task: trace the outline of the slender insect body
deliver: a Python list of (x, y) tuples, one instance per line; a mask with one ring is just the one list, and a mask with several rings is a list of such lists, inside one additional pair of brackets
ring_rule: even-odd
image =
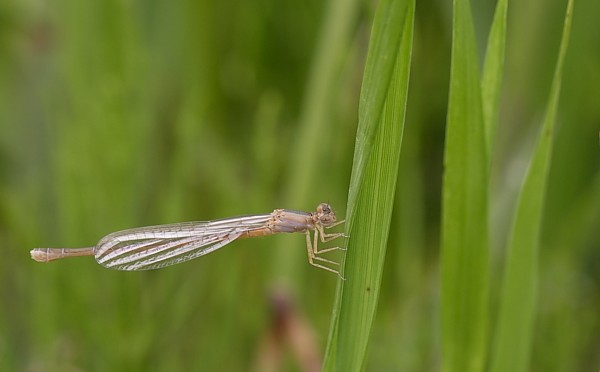
[[(313, 261), (319, 261), (338, 266), (337, 262), (318, 257), (321, 253), (345, 249), (338, 247), (318, 250), (317, 245), (318, 241), (325, 242), (344, 236), (343, 233), (326, 234), (323, 230), (340, 224), (345, 221), (336, 222), (336, 217), (328, 204), (322, 203), (317, 208), (316, 212), (310, 213), (281, 209), (277, 209), (270, 214), (243, 216), (203, 222), (191, 222), (136, 228), (112, 233), (101, 239), (95, 247), (74, 249), (64, 248), (36, 248), (31, 251), (32, 258), (40, 263), (68, 257), (93, 255), (98, 263), (108, 268), (123, 270), (144, 270), (155, 269), (184, 262), (212, 252), (238, 239), (270, 235), (278, 233), (305, 232), (307, 239), (307, 247), (310, 263), (314, 266), (336, 273), (341, 277), (339, 271)], [(310, 236), (310, 231), (314, 231), (314, 240)]]

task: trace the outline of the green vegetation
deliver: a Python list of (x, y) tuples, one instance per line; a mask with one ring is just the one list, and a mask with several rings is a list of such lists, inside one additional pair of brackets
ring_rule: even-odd
[[(600, 368), (600, 228), (600, 178), (598, 133), (600, 69), (596, 27), (588, 15), (600, 14), (600, 2), (589, 0), (550, 2), (435, 2), (342, 0), (298, 2), (289, 1), (57, 2), (50, 4), (9, 0), (0, 7), (0, 370), (88, 371), (183, 370), (307, 370), (324, 361), (326, 370), (477, 371), (588, 371)], [(31, 247), (88, 247), (110, 232), (138, 226), (270, 212), (277, 207), (312, 211), (319, 202), (330, 202), (340, 218), (347, 217), (347, 255), (335, 251), (326, 256), (344, 263), (345, 281), (307, 264), (304, 236), (294, 234), (242, 240), (202, 258), (162, 270), (130, 273), (104, 269), (89, 257), (39, 265), (28, 257)]]
[(414, 1), (401, 2), (384, 0), (379, 4), (374, 21), (361, 92), (361, 104), (359, 108), (359, 122), (349, 194), (347, 228), (350, 238), (343, 273), (348, 278), (338, 285), (336, 305), (333, 315), (324, 370), (346, 371), (364, 369), (368, 344), (377, 306), (394, 202), (405, 116), (412, 47), (414, 11)]

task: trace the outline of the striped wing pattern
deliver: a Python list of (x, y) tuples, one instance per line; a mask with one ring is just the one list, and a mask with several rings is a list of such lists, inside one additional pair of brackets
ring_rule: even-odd
[(272, 215), (263, 215), (245, 216), (205, 222), (191, 222), (140, 228), (121, 231), (108, 235), (100, 241), (94, 250), (96, 261), (107, 268), (132, 271), (156, 269), (184, 262), (212, 252), (226, 245), (240, 237), (243, 233), (267, 227), (266, 226)]

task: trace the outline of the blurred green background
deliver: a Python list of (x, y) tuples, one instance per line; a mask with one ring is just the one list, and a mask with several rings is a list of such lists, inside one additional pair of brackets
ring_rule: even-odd
[[(277, 207), (311, 211), (320, 201), (330, 202), (341, 217), (344, 213), (356, 129), (358, 94), (374, 4), (364, 1), (352, 15), (348, 45), (339, 45), (333, 71), (323, 71), (318, 41), (336, 16), (326, 16), (329, 4), (321, 1), (148, 1), (56, 2), (8, 0), (0, 5), (0, 370), (57, 371), (74, 370), (263, 370), (272, 364), (286, 370), (306, 370), (318, 364), (326, 339), (337, 277), (307, 265), (303, 236), (290, 235), (240, 241), (199, 260), (156, 271), (128, 273), (104, 269), (88, 257), (38, 265), (28, 257), (31, 247), (88, 247), (110, 232), (138, 226), (270, 212)], [(600, 49), (598, 44), (600, 3), (593, 0), (576, 1), (572, 36), (566, 61), (544, 223), (537, 319), (531, 369), (535, 371), (596, 371), (600, 364), (600, 98)], [(416, 13), (414, 53), (400, 175), (380, 303), (366, 370), (431, 371), (439, 367), (439, 243), (440, 195), (451, 38), (451, 2), (419, 0)], [(498, 138), (493, 156), (492, 194), (492, 332), (506, 239), (516, 195), (539, 128), (556, 59), (566, 2), (531, 1), (509, 3), (507, 54)], [(482, 56), (495, 3), (472, 3)]]

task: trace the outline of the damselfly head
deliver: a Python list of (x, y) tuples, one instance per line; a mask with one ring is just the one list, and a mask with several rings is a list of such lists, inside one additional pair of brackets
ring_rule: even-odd
[(334, 212), (331, 208), (329, 204), (325, 203), (322, 203), (318, 205), (315, 215), (316, 219), (324, 226), (329, 226), (336, 222), (336, 217)]

